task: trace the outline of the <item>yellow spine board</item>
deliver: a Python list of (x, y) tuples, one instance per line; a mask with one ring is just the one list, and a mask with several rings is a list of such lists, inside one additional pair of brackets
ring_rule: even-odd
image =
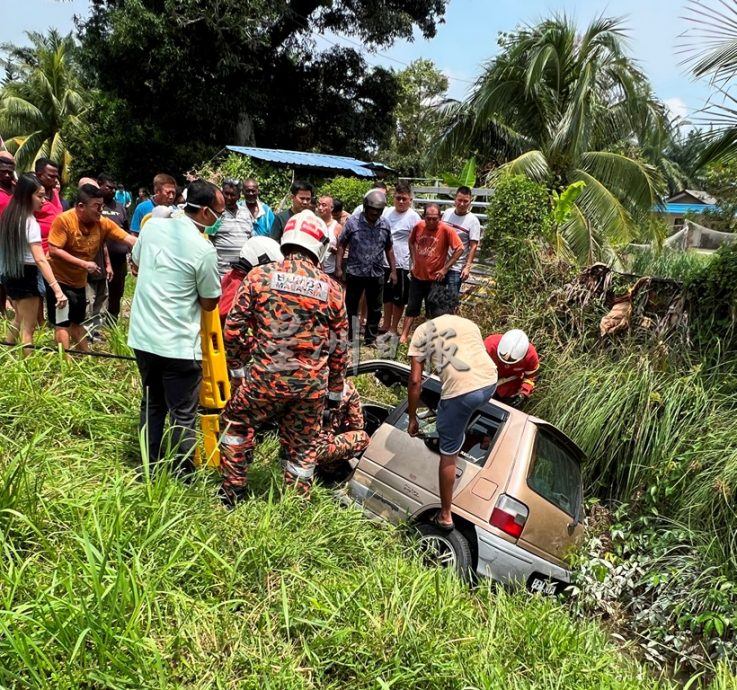
[(221, 325), (218, 310), (202, 311), (201, 327), (203, 380), (200, 392), (200, 406), (211, 409), (223, 409), (230, 396), (230, 386)]
[[(211, 311), (203, 311), (201, 319), (202, 363), (203, 375), (200, 393), (200, 406), (209, 410), (223, 410), (231, 394), (226, 357), (218, 308)], [(202, 432), (206, 466), (218, 468), (220, 464), (220, 452), (218, 446), (219, 424), (219, 413), (200, 413), (200, 424)], [(198, 447), (195, 456), (195, 464), (202, 464), (202, 458)]]

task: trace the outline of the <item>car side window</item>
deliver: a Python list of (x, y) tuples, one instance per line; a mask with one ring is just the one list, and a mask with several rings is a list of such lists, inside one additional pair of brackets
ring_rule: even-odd
[(482, 414), (475, 416), (467, 427), (464, 444), (459, 455), (467, 461), (480, 466), (484, 465), (489, 454), (495, 443), (498, 432), (501, 427), (501, 423), (491, 419)]
[(531, 489), (562, 510), (573, 517), (576, 515), (581, 498), (581, 475), (579, 465), (576, 459), (564, 445), (543, 429), (538, 427), (532, 464), (529, 473), (527, 482)]

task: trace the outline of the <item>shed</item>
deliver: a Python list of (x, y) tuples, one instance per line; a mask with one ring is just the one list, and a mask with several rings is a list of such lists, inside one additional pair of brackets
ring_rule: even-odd
[(327, 154), (255, 147), (235, 146), (227, 145), (226, 150), (261, 161), (293, 168), (297, 171), (303, 170), (322, 173), (327, 175), (346, 174), (364, 178), (371, 178), (376, 177), (376, 172), (393, 173), (393, 169), (379, 162), (364, 161), (350, 157)]

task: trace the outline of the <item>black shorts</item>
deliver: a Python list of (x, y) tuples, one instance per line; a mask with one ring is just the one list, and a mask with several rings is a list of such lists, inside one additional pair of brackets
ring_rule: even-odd
[(44, 284), (40, 273), (35, 263), (30, 265), (25, 265), (22, 277), (14, 278), (4, 277), (2, 283), (6, 291), (7, 296), (12, 300), (19, 300), (36, 297), (42, 297), (44, 294)]
[(425, 312), (428, 317), (430, 312), (428, 299), (430, 292), (436, 281), (432, 281), (420, 280), (413, 277), (410, 279), (409, 292), (408, 290), (409, 297), (405, 314), (408, 317), (418, 317), (420, 313), (423, 301), (425, 302)]
[(51, 324), (58, 327), (67, 327), (71, 325), (80, 325), (85, 321), (87, 303), (85, 287), (79, 288), (72, 287), (59, 283), (59, 287), (66, 296), (69, 304), (69, 315), (68, 320), (56, 323), (55, 319), (56, 307), (56, 298), (52, 289), (47, 287), (46, 294), (46, 298), (48, 314), (47, 317)]
[(403, 306), (407, 305), (409, 296), (409, 271), (406, 269), (397, 268), (397, 283), (393, 287), (390, 281), (390, 269), (386, 267), (385, 272), (384, 299), (384, 303), (391, 303), (397, 306)]

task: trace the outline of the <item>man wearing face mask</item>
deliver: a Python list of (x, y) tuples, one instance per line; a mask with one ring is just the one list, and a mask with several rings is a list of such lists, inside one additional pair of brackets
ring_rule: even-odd
[(223, 193), (208, 181), (195, 180), (187, 187), (187, 199), (182, 216), (150, 219), (132, 252), (132, 260), (139, 273), (131, 309), (128, 344), (134, 351), (143, 387), (140, 411), (140, 426), (147, 440), (149, 462), (153, 469), (164, 452), (164, 423), (168, 413), (171, 424), (169, 445), (177, 450), (175, 472), (189, 475), (194, 471), (193, 454), (196, 439), (195, 430), (200, 385), (202, 379), (201, 310), (211, 311), (217, 307), (221, 292), (216, 250), (205, 236), (218, 228), (225, 209)]

